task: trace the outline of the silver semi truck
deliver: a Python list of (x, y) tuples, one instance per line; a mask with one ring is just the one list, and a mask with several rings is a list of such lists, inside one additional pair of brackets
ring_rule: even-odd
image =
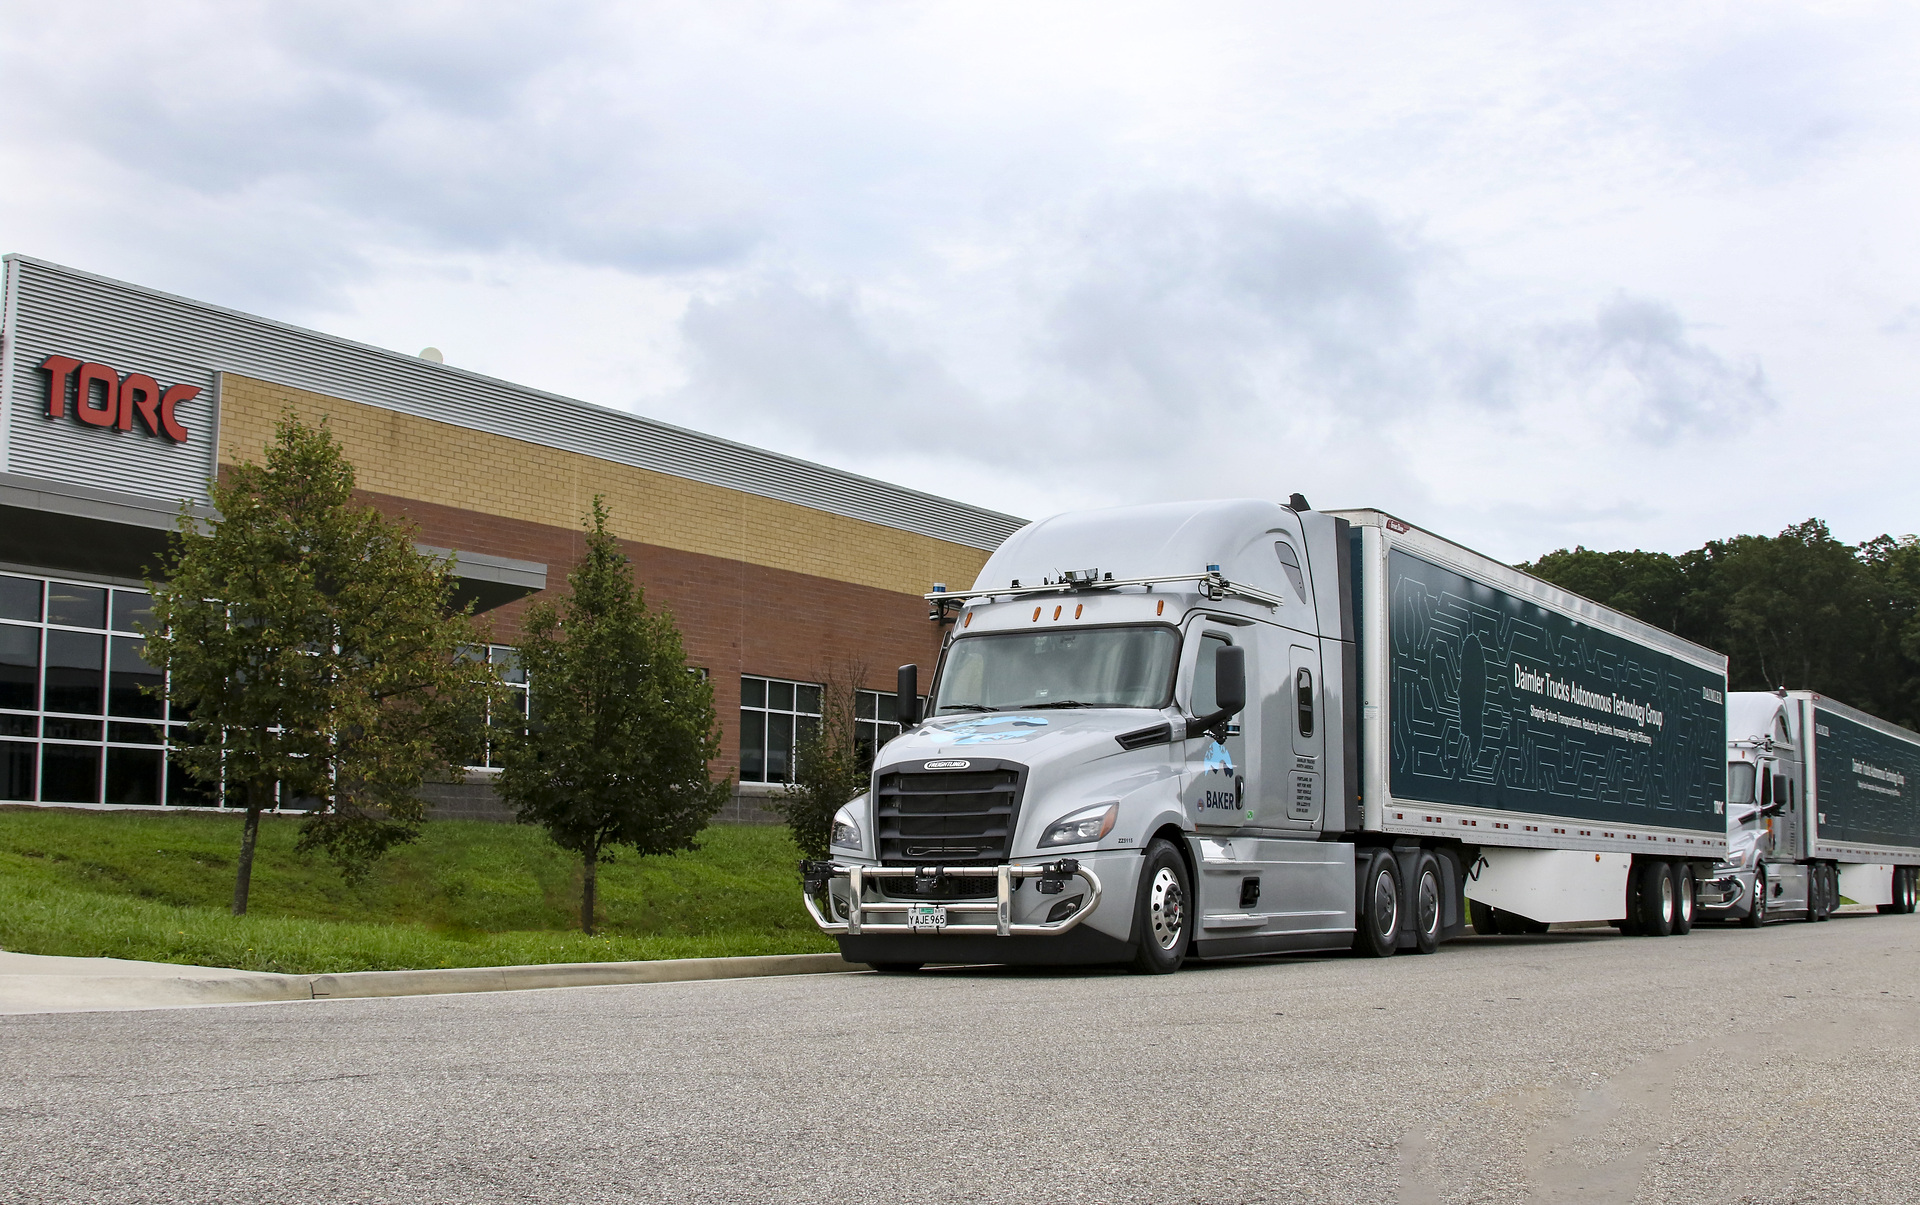
[(1701, 917), (1758, 926), (1772, 919), (1825, 920), (1844, 899), (1878, 906), (1881, 912), (1914, 912), (1920, 865), (1920, 735), (1810, 691), (1734, 692), (1728, 701), (1728, 855), (1700, 890)]
[(1297, 494), (1290, 504), (1216, 500), (1062, 514), (1024, 527), (993, 554), (970, 591), (930, 593), (933, 615), (951, 625), (922, 716), (916, 715), (917, 669), (903, 666), (896, 712), (913, 722), (877, 754), (870, 789), (837, 814), (829, 860), (806, 864), (807, 906), (849, 959), (898, 970), (933, 962), (1128, 963), (1142, 972), (1169, 972), (1185, 960), (1352, 948), (1371, 955), (1430, 951), (1470, 923), (1513, 932), (1561, 921), (1600, 921), (1655, 935), (1688, 930), (1698, 877), (1725, 855), (1725, 658), (1376, 511), (1313, 512)]

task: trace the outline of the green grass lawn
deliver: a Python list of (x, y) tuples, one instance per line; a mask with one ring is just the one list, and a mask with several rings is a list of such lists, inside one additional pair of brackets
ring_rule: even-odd
[(465, 821), (430, 822), (419, 841), (389, 854), (363, 883), (349, 886), (323, 857), (295, 853), (298, 818), (263, 816), (247, 917), (228, 914), (242, 817), (207, 813), (85, 812), (0, 807), (0, 948), (27, 953), (131, 958), (293, 973), (829, 951), (834, 948), (805, 914), (793, 867), (798, 855), (783, 827), (729, 826), (708, 828), (697, 852), (643, 859), (626, 853), (599, 872), (600, 934), (589, 938), (578, 931), (580, 865), (533, 827)]

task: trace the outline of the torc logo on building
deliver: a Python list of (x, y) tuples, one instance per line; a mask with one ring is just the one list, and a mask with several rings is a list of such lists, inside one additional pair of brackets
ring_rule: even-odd
[(199, 395), (199, 387), (177, 384), (164, 389), (150, 376), (139, 373), (120, 374), (108, 366), (53, 354), (40, 365), (51, 377), (46, 416), (55, 420), (65, 418), (71, 400), (74, 417), (86, 425), (130, 431), (136, 414), (148, 432), (184, 444), (190, 434), (177, 417), (175, 408)]

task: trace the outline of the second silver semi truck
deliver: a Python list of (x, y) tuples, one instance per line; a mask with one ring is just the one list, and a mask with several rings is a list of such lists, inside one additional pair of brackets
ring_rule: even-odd
[(1144, 972), (1172, 971), (1184, 960), (1351, 947), (1369, 955), (1430, 951), (1467, 926), (1530, 929), (1558, 921), (1611, 921), (1635, 933), (1685, 933), (1698, 883), (1725, 855), (1725, 657), (1376, 511), (1314, 512), (1296, 495), (1289, 507), (1257, 500), (1180, 503), (1064, 514), (1025, 526), (994, 553), (970, 590), (928, 596), (951, 628), (921, 717), (912, 713), (918, 673), (904, 667), (897, 708), (912, 722), (877, 754), (869, 789), (835, 818), (829, 860), (807, 864), (807, 905), (849, 959), (898, 970), (933, 962), (1127, 963)]
[(1736, 692), (1728, 700), (1728, 857), (1700, 887), (1702, 917), (1758, 926), (1772, 919), (1825, 920), (1843, 899), (1878, 906), (1882, 912), (1914, 912), (1920, 877), (1920, 807), (1913, 792), (1920, 793), (1920, 735), (1810, 691)]

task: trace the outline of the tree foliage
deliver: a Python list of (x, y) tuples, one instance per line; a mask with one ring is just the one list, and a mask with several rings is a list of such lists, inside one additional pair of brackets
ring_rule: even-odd
[(857, 694), (866, 675), (863, 667), (854, 662), (828, 668), (823, 677), (820, 718), (797, 744), (794, 780), (785, 795), (773, 801), (770, 807), (783, 816), (804, 859), (823, 859), (828, 856), (830, 831), (835, 813), (868, 787), (874, 751), (860, 744), (856, 719)]
[(1837, 541), (1824, 521), (1809, 519), (1772, 536), (1736, 536), (1676, 555), (1639, 551), (1558, 550), (1519, 568), (1728, 655), (1730, 684), (1734, 690), (1811, 689), (1910, 728), (1920, 729), (1920, 539), (1881, 536), (1856, 546)]
[(206, 531), (186, 512), (170, 539), (163, 580), (149, 582), (155, 607), (145, 646), (147, 659), (167, 674), (169, 696), (190, 715), (189, 736), (175, 757), (192, 777), (238, 798), (247, 814), (232, 911), (245, 913), (259, 813), (280, 800), (309, 802), (300, 844), (326, 853), (349, 878), (359, 877), (387, 848), (416, 838), (426, 809), (417, 792), (429, 773), (459, 774), (458, 765), (498, 685), (489, 666), (460, 655), (476, 639), (469, 613), (449, 611), (454, 584), (449, 563), (418, 553), (410, 527), (353, 502), (354, 470), (325, 424), (309, 426), (290, 414), (281, 418), (263, 463), (239, 465), (209, 489), (217, 517)]
[(559, 607), (543, 602), (530, 610), (519, 654), (532, 691), (529, 726), (504, 738), (498, 790), (522, 822), (543, 826), (555, 843), (583, 858), (582, 929), (593, 933), (597, 866), (623, 844), (643, 856), (687, 850), (730, 794), (730, 779), (713, 780), (708, 767), (721, 750), (710, 682), (688, 670), (680, 636), (669, 613), (649, 611), (628, 559), (606, 527), (608, 510), (596, 496), (586, 540), (586, 558), (568, 575), (570, 594)]

